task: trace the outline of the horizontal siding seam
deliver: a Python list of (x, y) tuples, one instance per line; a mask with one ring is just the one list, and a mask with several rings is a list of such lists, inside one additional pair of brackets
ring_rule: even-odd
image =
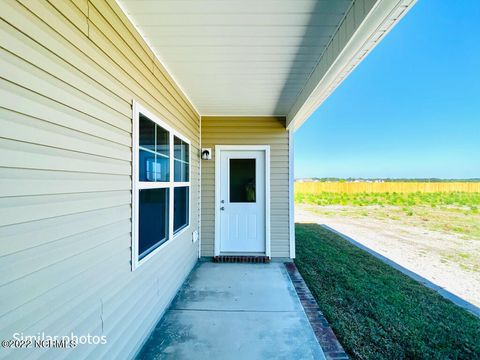
[(15, 139), (15, 141), (8, 137), (4, 137), (0, 135), (0, 139), (11, 140), (19, 143), (30, 144), (41, 147), (45, 148), (49, 148), (53, 149), (60, 150), (77, 154), (82, 154), (99, 158), (100, 159), (108, 159), (118, 161), (120, 162), (131, 163), (131, 160), (129, 160), (117, 158), (106, 156), (100, 155), (93, 153), (84, 152), (79, 150), (75, 150), (64, 148), (57, 147), (33, 142)]
[(100, 194), (105, 193), (120, 192), (131, 191), (131, 187), (129, 187), (124, 189), (120, 189), (108, 190), (110, 189), (91, 191), (76, 191), (62, 192), (58, 192), (46, 194), (39, 194), (17, 195), (12, 195), (2, 196), (1, 198), (7, 199), (10, 198), (16, 198), (23, 197), (28, 198), (45, 196), (56, 195), (54, 196), (61, 195), (66, 195), (87, 194)]
[(41, 171), (62, 172), (76, 174), (89, 174), (93, 175), (95, 174), (108, 176), (112, 175), (113, 176), (123, 176), (126, 174), (124, 173), (114, 173), (110, 172), (106, 173), (102, 173), (94, 171), (77, 171), (73, 170), (55, 169), (33, 168), (25, 167), (5, 166), (1, 166), (0, 168), (8, 169), (29, 170), (35, 171), (39, 170)]
[[(127, 135), (130, 132), (126, 130), (116, 126), (102, 119), (71, 106), (46, 95), (46, 94), (39, 92), (24, 86), (8, 79), (2, 78), (3, 80), (21, 88), (36, 94), (44, 98), (49, 99), (49, 100), (62, 105), (68, 108), (83, 114), (94, 119), (103, 123), (111, 126), (126, 133)], [(13, 110), (15, 109), (10, 109)]]
[[(7, 111), (13, 112), (24, 116), (28, 117), (37, 121), (41, 121), (47, 123), (69, 130), (77, 132), (81, 134), (105, 141), (127, 148), (131, 148), (131, 146), (120, 142), (109, 139), (84, 131), (63, 125), (52, 121), (46, 120), (42, 118), (36, 117), (26, 113), (12, 109), (1, 106), (0, 105), (0, 109), (4, 109)], [(117, 128), (119, 130), (123, 132), (129, 136), (132, 134), (121, 129)], [(16, 86), (22, 86), (12, 83)], [(32, 90), (26, 89), (28, 92)], [(44, 96), (42, 95), (37, 93), (37, 95)]]
[[(77, 254), (69, 257), (60, 261), (53, 263), (37, 271), (27, 275), (21, 277), (14, 280), (14, 281), (18, 281), (26, 278), (41, 271), (71, 259), (90, 252), (96, 248), (118, 241), (118, 239), (125, 238), (125, 234), (122, 234), (106, 241), (99, 243), (99, 245)], [(88, 267), (87, 270), (84, 270), (63, 282), (54, 286), (54, 287), (48, 289), (43, 293), (38, 295), (40, 296), (52, 290), (52, 289), (65, 283), (71, 281), (71, 279), (77, 276), (83, 272), (88, 271)], [(0, 289), (11, 284), (13, 281), (0, 285)], [(118, 251), (123, 251), (123, 248), (119, 248)], [(37, 296), (28, 300), (32, 300), (39, 296)]]
[[(114, 237), (104, 241), (98, 242), (93, 246), (86, 248), (62, 259), (55, 262), (51, 262), (47, 265), (43, 267), (37, 268), (29, 273), (27, 273), (19, 277), (11, 279), (10, 281), (6, 282), (0, 284), (0, 289), (5, 286), (19, 280), (27, 277), (35, 273), (39, 272), (52, 266), (66, 262), (73, 258), (92, 250), (96, 248), (109, 242), (114, 241), (119, 238), (125, 236), (125, 234), (121, 234)], [(55, 243), (69, 238), (70, 237), (76, 237), (85, 232), (80, 232), (70, 236), (50, 242), (41, 244), (41, 245), (18, 251), (18, 252), (7, 255), (1, 256), (3, 257), (13, 255), (17, 253), (21, 253), (32, 249), (44, 246), (48, 244)], [(125, 222), (125, 220), (117, 221), (117, 222), (92, 229), (87, 230), (86, 232), (91, 232), (103, 228), (107, 228), (111, 226), (116, 223)]]
[[(123, 98), (97, 81), (97, 79), (93, 78), (72, 64), (68, 62), (57, 54), (53, 52), (48, 48), (43, 45), (36, 40), (32, 38), (27, 34), (22, 31), (11, 24), (1, 19), (9, 26), (14, 29), (25, 37), (30, 41), (34, 43), (41, 48), (56, 58), (63, 65), (68, 68), (72, 68), (82, 76), (87, 78), (96, 84), (107, 92), (108, 92), (108, 95), (127, 105), (131, 107), (131, 104)], [(36, 64), (22, 56), (14, 52), (9, 49), (2, 47), (7, 51), (33, 66), (72, 87), (89, 96), (94, 100), (98, 100), (87, 92), (69, 82), (64, 81), (61, 77), (56, 76), (55, 74)], [(124, 116), (128, 116), (114, 107), (104, 102), (101, 102), (105, 105)]]
[(79, 12), (81, 12), (85, 22), (86, 31), (73, 22), (70, 17), (65, 16), (65, 15), (58, 7), (58, 3), (56, 6), (52, 0), (47, 0), (50, 4), (51, 6), (55, 8), (55, 10), (74, 26), (80, 31), (86, 35), (88, 35), (88, 24), (87, 17), (83, 12), (75, 3), (70, 1), (71, 0), (59, 0), (61, 1), (65, 4), (70, 4), (74, 6), (74, 8), (78, 9)]
[[(88, 213), (92, 211), (97, 210), (102, 210), (114, 208), (124, 205), (131, 205), (131, 201), (127, 202), (129, 203), (126, 202), (122, 204), (117, 204), (110, 206), (105, 206), (96, 208), (93, 210), (92, 209), (83, 211), (71, 212), (59, 215), (45, 217), (40, 219), (21, 221), (22, 222), (10, 223), (5, 225), (1, 225), (0, 227), (5, 226), (11, 226), (23, 224), (27, 223), (31, 223), (33, 221), (45, 220), (59, 218), (65, 216), (71, 215)], [(25, 197), (29, 197), (31, 196), (27, 196)]]
[(102, 264), (112, 258), (116, 255), (124, 251), (125, 250), (121, 248), (117, 248), (116, 251), (111, 252), (107, 254), (105, 258), (100, 259), (96, 264), (91, 264), (92, 266), (83, 270), (76, 274), (72, 277), (65, 281), (58, 284), (51, 288), (46, 289), (45, 291), (32, 298), (28, 299), (26, 302), (19, 304), (14, 308), (10, 310), (5, 313), (0, 313), (0, 319), (8, 314), (17, 310), (23, 306), (41, 297), (55, 289), (59, 288), (65, 284), (70, 282), (74, 279), (89, 271), (91, 267), (94, 267), (95, 265)]
[[(98, 119), (106, 123), (106, 119), (110, 119), (109, 124), (128, 132), (130, 128), (130, 117), (112, 108), (108, 105), (92, 97), (88, 94), (57, 77), (52, 75), (43, 69), (38, 67), (30, 62), (19, 57), (7, 49), (2, 55), (2, 61), (5, 67), (2, 79), (10, 82), (56, 101), (72, 108), (72, 98), (76, 99), (75, 109), (78, 111)], [(20, 77), (22, 73), (27, 74), (25, 79)], [(54, 90), (52, 95), (45, 95), (50, 91)], [(60, 96), (58, 90), (63, 90)], [(8, 69), (13, 72), (7, 73)]]

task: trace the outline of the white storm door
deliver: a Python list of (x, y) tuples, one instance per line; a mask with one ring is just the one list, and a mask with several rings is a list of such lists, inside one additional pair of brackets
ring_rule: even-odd
[(265, 253), (266, 246), (265, 241), (266, 234), (265, 221), (265, 151), (235, 150), (222, 150), (220, 156), (220, 197), (218, 206), (220, 207), (220, 253)]

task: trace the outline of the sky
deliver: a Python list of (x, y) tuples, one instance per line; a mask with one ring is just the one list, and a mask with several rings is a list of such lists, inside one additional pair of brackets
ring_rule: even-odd
[(295, 163), (295, 178), (315, 177), (412, 178), (480, 178), (480, 0), (449, 1), (445, 0), (419, 0), (409, 12), (304, 124), (294, 135)]

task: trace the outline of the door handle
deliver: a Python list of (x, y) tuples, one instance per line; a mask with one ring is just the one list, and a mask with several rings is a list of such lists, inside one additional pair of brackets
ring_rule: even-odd
[(221, 208), (220, 206), (220, 210), (223, 211), (226, 209), (222, 206)]

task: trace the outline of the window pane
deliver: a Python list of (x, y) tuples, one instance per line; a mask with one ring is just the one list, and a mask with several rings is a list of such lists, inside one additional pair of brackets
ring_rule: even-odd
[(174, 181), (179, 182), (189, 182), (189, 144), (180, 139), (174, 136)]
[(140, 148), (139, 157), (139, 181), (153, 181), (155, 175), (152, 171), (155, 160), (155, 123), (149, 120), (141, 115), (139, 121), (139, 144)]
[(157, 156), (156, 160), (157, 168), (156, 177), (156, 181), (161, 181), (163, 182), (170, 181), (170, 176), (169, 153), (170, 152), (169, 145), (169, 132), (158, 125), (156, 125), (156, 148)]
[(241, 203), (256, 202), (256, 190), (255, 186), (256, 182), (256, 159), (230, 159), (230, 182), (229, 186), (230, 194), (230, 203)]
[(176, 187), (174, 190), (174, 232), (176, 232), (187, 226), (188, 226), (189, 216), (189, 187)]
[(168, 240), (169, 226), (168, 212), (169, 206), (169, 192), (167, 188), (162, 188), (160, 189), (145, 189), (139, 191), (139, 212), (138, 216), (139, 222), (139, 259), (141, 259), (163, 243)]
[(139, 181), (169, 181), (169, 133), (164, 129), (153, 122), (144, 116), (140, 114), (139, 125)]

